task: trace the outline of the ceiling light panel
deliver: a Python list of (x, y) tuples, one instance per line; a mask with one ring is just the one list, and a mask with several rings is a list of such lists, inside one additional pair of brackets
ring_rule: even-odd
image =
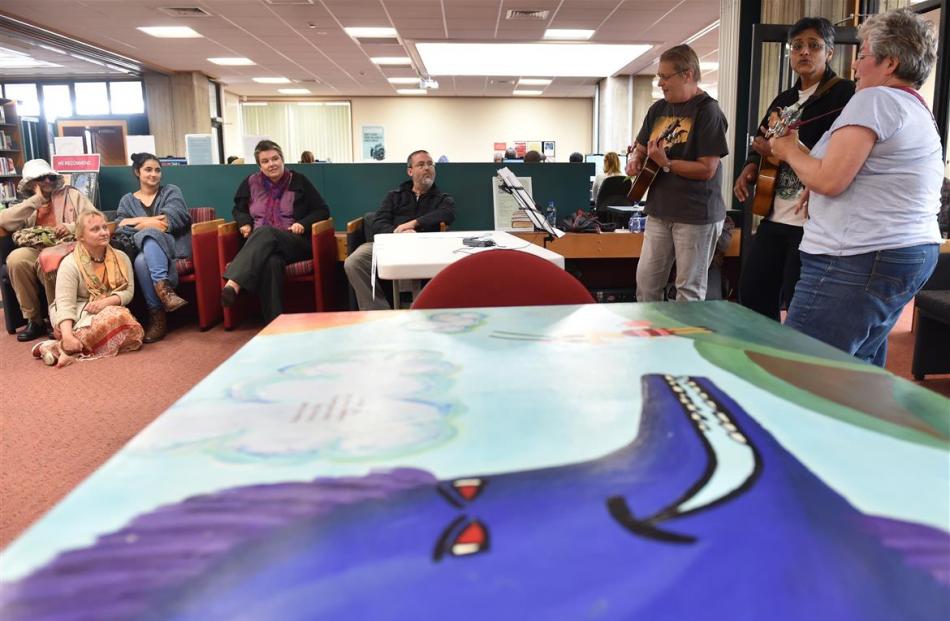
[(365, 38), (369, 39), (376, 38), (393, 38), (397, 37), (397, 33), (395, 29), (390, 27), (347, 27), (343, 30), (352, 37), (357, 38)]
[(251, 79), (256, 83), (265, 84), (283, 84), (290, 83), (289, 79), (285, 77), (255, 77)]
[(388, 82), (392, 84), (419, 84), (419, 77), (394, 77), (392, 78), (388, 78)]
[(277, 91), (282, 94), (293, 95), (298, 95), (309, 94), (312, 92), (308, 89), (304, 88), (282, 88)]
[(523, 78), (518, 81), (518, 85), (537, 86), (546, 86), (552, 83), (551, 79), (524, 78)]
[(374, 63), (381, 66), (406, 66), (411, 65), (411, 59), (408, 57), (372, 57), (370, 60)]
[(512, 95), (521, 96), (538, 96), (542, 94), (542, 90), (515, 90)]
[(216, 65), (229, 66), (249, 66), (257, 64), (250, 59), (245, 57), (214, 57), (212, 58), (207, 58), (208, 61)]
[(595, 31), (587, 29), (547, 29), (544, 34), (543, 38), (547, 40), (587, 40), (591, 38)]
[(417, 43), (416, 48), (429, 74), (434, 76), (471, 75), (509, 76), (546, 75), (557, 77), (604, 77), (613, 75), (650, 49), (650, 45), (637, 44), (615, 45), (611, 44), (543, 43)]
[(397, 93), (401, 95), (426, 95), (427, 90), (423, 89), (397, 89)]
[(158, 27), (137, 27), (138, 30), (153, 37), (162, 38), (204, 38), (201, 34), (189, 27), (185, 26), (160, 26)]

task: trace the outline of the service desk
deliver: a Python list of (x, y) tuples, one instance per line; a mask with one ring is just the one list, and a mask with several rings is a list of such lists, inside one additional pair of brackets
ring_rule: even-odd
[[(546, 234), (542, 232), (515, 232), (515, 236), (558, 253), (567, 259), (624, 259), (639, 258), (642, 249), (644, 233), (631, 233), (623, 229), (609, 233), (567, 233), (561, 238), (545, 242)], [(732, 236), (725, 257), (739, 257), (741, 234), (737, 230)]]
[(283, 620), (550, 619), (790, 621), (905, 621), (947, 619), (950, 602), (950, 452), (947, 399), (838, 352), (729, 302), (709, 302), (282, 315), (188, 393), (5, 550), (0, 565), (0, 618), (9, 621), (68, 619)]

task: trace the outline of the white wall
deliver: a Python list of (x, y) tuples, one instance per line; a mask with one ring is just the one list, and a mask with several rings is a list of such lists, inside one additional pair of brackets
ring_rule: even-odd
[(516, 140), (556, 140), (556, 161), (566, 162), (571, 152), (589, 153), (592, 147), (592, 100), (588, 98), (568, 99), (536, 98), (471, 98), (422, 96), (418, 97), (352, 98), (353, 146), (354, 161), (362, 161), (362, 125), (382, 125), (385, 132), (386, 162), (403, 161), (413, 150), (426, 148), (435, 159), (445, 154), (451, 162), (492, 162), (494, 141), (511, 143)]

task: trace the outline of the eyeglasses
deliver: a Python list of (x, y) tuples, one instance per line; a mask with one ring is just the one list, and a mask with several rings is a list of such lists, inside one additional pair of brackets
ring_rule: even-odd
[(418, 162), (412, 166), (415, 168), (424, 169), (424, 168), (429, 167), (433, 168), (435, 167), (435, 163), (431, 161), (425, 161), (421, 162)]
[(825, 46), (823, 42), (814, 41), (810, 41), (807, 43), (800, 41), (795, 41), (790, 44), (791, 50), (797, 53), (802, 52), (806, 47), (811, 52), (820, 52)]
[(55, 174), (48, 174), (36, 178), (37, 181), (45, 181), (54, 182), (58, 180), (59, 176)]
[(669, 80), (673, 77), (677, 75), (685, 73), (686, 70), (681, 70), (668, 75), (656, 74), (655, 78), (658, 82), (660, 81), (664, 82)]

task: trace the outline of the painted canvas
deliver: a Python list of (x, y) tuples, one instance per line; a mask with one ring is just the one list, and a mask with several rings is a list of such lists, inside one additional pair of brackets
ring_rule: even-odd
[(20, 619), (645, 619), (938, 619), (950, 617), (950, 401), (807, 339), (730, 303), (704, 303), (325, 314), (282, 316), (175, 405), (6, 551), (0, 568), (0, 619)]

